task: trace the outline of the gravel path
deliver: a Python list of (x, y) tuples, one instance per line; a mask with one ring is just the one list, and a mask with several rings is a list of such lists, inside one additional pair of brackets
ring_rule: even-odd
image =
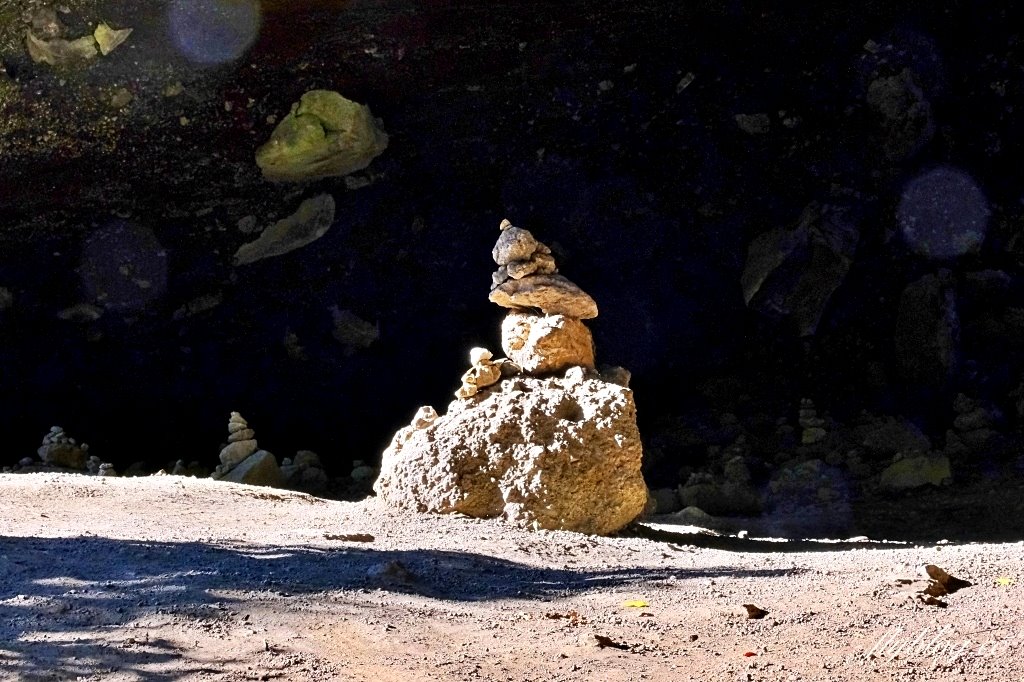
[[(693, 528), (650, 524), (628, 537), (600, 538), (560, 532), (528, 532), (493, 521), (395, 513), (371, 499), (360, 503), (331, 502), (296, 493), (170, 476), (118, 479), (52, 474), (0, 475), (0, 679), (171, 680), (727, 680), (1015, 679), (1024, 645), (1024, 610), (1020, 602), (1024, 544), (912, 545), (874, 542), (786, 542), (710, 535)], [(933, 564), (973, 584), (941, 598), (946, 607), (923, 604), (924, 564)], [(768, 611), (761, 619), (748, 619), (747, 603)]]

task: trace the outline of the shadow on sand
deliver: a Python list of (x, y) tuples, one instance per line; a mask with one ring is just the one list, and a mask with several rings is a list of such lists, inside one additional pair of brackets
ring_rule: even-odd
[[(60, 538), (0, 537), (0, 677), (13, 670), (15, 679), (57, 679), (114, 670), (130, 679), (169, 680), (210, 672), (169, 641), (147, 640), (144, 647), (124, 645), (124, 629), (114, 635), (115, 627), (162, 614), (181, 614), (200, 618), (230, 609), (232, 602), (310, 596), (321, 602), (337, 591), (349, 591), (352, 602), (367, 600), (359, 593), (381, 590), (457, 602), (515, 599), (546, 601), (578, 593), (664, 579), (725, 576), (781, 576), (793, 573), (785, 570), (745, 570), (728, 567), (696, 570), (669, 568), (612, 568), (604, 570), (574, 570), (534, 566), (475, 553), (433, 550), (384, 551), (348, 544), (340, 548), (276, 547), (185, 542), (139, 542), (92, 537)], [(153, 669), (176, 658), (175, 673), (162, 674)], [(106, 626), (118, 642), (96, 635)]]

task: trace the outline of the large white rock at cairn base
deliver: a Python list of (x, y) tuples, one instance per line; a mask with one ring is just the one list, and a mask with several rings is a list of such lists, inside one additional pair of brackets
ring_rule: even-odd
[(414, 419), (414, 425), (399, 430), (382, 456), (381, 473), (373, 488), (385, 503), (399, 508), (445, 513), (458, 512), (478, 518), (503, 517), (519, 525), (605, 535), (619, 530), (643, 514), (649, 494), (641, 473), (642, 448), (637, 426), (632, 390), (603, 380), (581, 368), (571, 368), (563, 378), (510, 377), (470, 398), (451, 402), (447, 414), (430, 420)]

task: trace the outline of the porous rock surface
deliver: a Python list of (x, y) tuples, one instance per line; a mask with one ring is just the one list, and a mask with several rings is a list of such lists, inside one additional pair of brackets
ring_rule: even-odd
[(580, 366), (592, 369), (595, 363), (593, 339), (589, 329), (578, 319), (560, 315), (537, 315), (525, 312), (513, 311), (507, 314), (502, 323), (502, 348), (510, 360), (530, 374), (539, 374), (561, 371), (573, 366)]
[(563, 378), (509, 377), (468, 399), (451, 402), (447, 414), (430, 419), (419, 418), (434, 411), (421, 409), (412, 425), (398, 431), (383, 455), (380, 475), (373, 489), (388, 504), (399, 508), (446, 513), (458, 512), (475, 517), (502, 517), (519, 525), (600, 534), (614, 533), (643, 514), (649, 496), (641, 471), (642, 448), (637, 426), (632, 391), (574, 367)]

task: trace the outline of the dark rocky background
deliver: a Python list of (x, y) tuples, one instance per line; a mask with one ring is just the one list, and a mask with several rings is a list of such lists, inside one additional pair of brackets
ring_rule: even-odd
[[(562, 271), (595, 297), (602, 313), (592, 324), (600, 362), (631, 369), (652, 487), (674, 485), (736, 446), (762, 481), (781, 463), (819, 457), (842, 469), (848, 450), (862, 445), (858, 429), (900, 415), (930, 438), (926, 448), (954, 455), (954, 480), (1019, 476), (1024, 369), (1024, 206), (1020, 174), (1023, 46), (1013, 5), (1003, 2), (814, 3), (654, 2), (283, 1), (262, 3), (260, 31), (238, 58), (200, 64), (183, 55), (167, 17), (214, 2), (71, 0), (58, 15), (72, 36), (102, 21), (135, 29), (127, 44), (84, 68), (56, 68), (30, 60), (23, 35), (41, 2), (4, 0), (0, 10), (0, 249), (0, 426), (7, 465), (32, 452), (54, 422), (117, 465), (215, 459), (229, 410), (240, 410), (256, 429), (261, 446), (286, 457), (301, 447), (317, 451), (332, 473), (345, 474), (353, 459), (373, 460), (420, 404), (447, 405), (474, 344), (497, 348), (501, 309), (487, 302), (491, 247), (505, 216), (553, 246)], [(284, 186), (263, 181), (252, 155), (293, 101), (311, 88), (330, 88), (371, 107), (391, 139), (388, 149), (358, 177)], [(322, 191), (337, 201), (336, 223), (322, 239), (290, 254), (235, 268), (232, 253), (251, 237), (236, 226), (251, 215), (261, 228)], [(238, 28), (206, 7), (184, 30), (230, 48)], [(332, 310), (351, 312), (380, 329), (370, 345), (340, 343)], [(956, 417), (974, 409), (987, 432), (954, 453), (946, 436)], [(829, 437), (802, 444), (797, 418), (802, 398), (812, 399)], [(252, 3), (223, 0), (219, 15), (236, 18)], [(899, 448), (863, 452), (881, 467)]]

